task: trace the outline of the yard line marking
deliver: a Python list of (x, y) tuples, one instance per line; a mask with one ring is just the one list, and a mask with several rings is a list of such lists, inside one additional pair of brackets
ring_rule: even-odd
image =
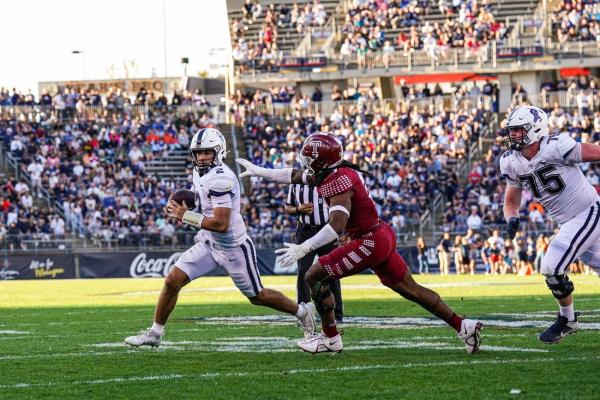
[[(421, 329), (432, 327), (445, 327), (446, 323), (436, 318), (422, 317), (374, 317), (357, 316), (353, 317), (345, 317), (343, 325), (362, 328), (385, 329), (400, 329), (404, 330)], [(480, 319), (484, 325), (509, 328), (545, 328), (555, 317), (556, 313), (547, 311), (537, 311), (522, 313), (495, 313), (482, 315)], [(239, 326), (263, 324), (280, 325), (293, 325), (297, 318), (281, 314), (276, 315), (233, 316), (213, 317), (191, 317), (174, 319), (174, 322), (194, 322), (201, 325), (230, 325)], [(593, 330), (600, 330), (600, 322), (593, 322), (600, 313), (599, 308), (589, 310), (579, 310), (583, 315), (579, 324), (582, 329)], [(71, 321), (57, 322), (0, 324), (0, 327), (33, 326), (52, 326), (97, 324), (97, 321)], [(125, 319), (111, 320), (111, 323), (147, 323), (147, 318), (133, 319)], [(0, 333), (23, 334), (30, 334), (30, 331), (4, 330)], [(586, 323), (586, 319), (593, 320)]]
[[(296, 344), (299, 339), (291, 339), (283, 337), (248, 337), (244, 339), (237, 337), (226, 337), (211, 341), (178, 341), (164, 342), (160, 345), (166, 350), (183, 347), (191, 351), (214, 352), (247, 353), (270, 353), (293, 352), (299, 351)], [(458, 344), (459, 342), (456, 337), (444, 337), (442, 342), (441, 338), (418, 341), (411, 338), (407, 340), (392, 339), (386, 340), (364, 340), (345, 346), (346, 350), (400, 349), (415, 348), (434, 350), (464, 350), (463, 346)], [(481, 350), (508, 352), (527, 352), (548, 353), (548, 349), (502, 346), (483, 346)], [(122, 347), (122, 343), (116, 342), (112, 343), (104, 343), (85, 345), (89, 347)]]
[(0, 334), (7, 334), (5, 335), (13, 334), (17, 335), (24, 334), (30, 334), (32, 333), (28, 331), (12, 330), (0, 330)]
[[(447, 327), (446, 323), (438, 319), (425, 317), (344, 317), (344, 322), (341, 326), (378, 329), (423, 329), (433, 327)], [(211, 324), (254, 325), (262, 324), (279, 325), (287, 325), (295, 320), (291, 317), (280, 315), (264, 315), (262, 316), (226, 317), (207, 317), (193, 318), (187, 319), (194, 321), (198, 324)], [(504, 319), (494, 319), (484, 316), (482, 318), (478, 318), (484, 326), (488, 326), (508, 328), (546, 328), (553, 318), (536, 320), (528, 319), (521, 319), (512, 321)], [(580, 328), (586, 330), (600, 330), (600, 322), (589, 322), (579, 321)]]
[[(295, 343), (301, 338), (291, 339), (279, 336), (267, 337), (260, 337), (225, 337), (214, 340), (196, 341), (185, 340), (177, 341), (164, 341), (159, 348), (137, 348), (128, 347), (122, 342), (106, 342), (82, 345), (86, 347), (92, 347), (100, 349), (120, 349), (122, 350), (89, 351), (46, 354), (0, 355), (0, 362), (24, 359), (48, 359), (78, 357), (88, 357), (131, 354), (143, 354), (147, 351), (163, 352), (180, 351), (243, 353), (267, 353), (300, 352)], [(418, 348), (426, 350), (464, 350), (463, 346), (458, 344), (458, 339), (454, 337), (436, 337), (432, 338), (423, 337), (423, 339), (417, 340), (410, 338), (402, 339), (378, 340), (374, 341), (364, 340), (346, 345), (346, 350), (363, 350), (398, 349)], [(549, 352), (547, 349), (500, 346), (482, 346), (483, 350), (493, 352)]]
[(600, 360), (600, 356), (594, 357), (546, 358), (531, 359), (483, 360), (430, 362), (416, 363), (388, 364), (371, 364), (330, 368), (293, 369), (280, 371), (266, 372), (211, 372), (199, 374), (178, 374), (120, 377), (107, 379), (45, 382), (35, 383), (17, 383), (0, 385), (0, 389), (12, 389), (36, 387), (50, 387), (64, 385), (101, 385), (117, 383), (187, 379), (242, 377), (281, 376), (301, 374), (329, 373), (355, 371), (365, 371), (383, 369), (409, 369), (454, 366), (466, 366), (489, 365), (507, 364), (540, 363), (574, 361), (579, 362)]

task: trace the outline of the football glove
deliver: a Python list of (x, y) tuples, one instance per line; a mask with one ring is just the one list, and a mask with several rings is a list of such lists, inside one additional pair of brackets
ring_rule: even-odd
[(311, 251), (305, 243), (299, 245), (290, 243), (284, 243), (285, 247), (275, 250), (275, 252), (278, 256), (277, 255), (276, 261), (284, 268), (292, 266), (295, 262), (303, 257)]
[(239, 174), (240, 179), (241, 178), (245, 177), (258, 176), (262, 176), (258, 173), (260, 169), (264, 169), (253, 164), (249, 161), (245, 159), (241, 158), (236, 158), (235, 161), (246, 169), (245, 171)]
[(515, 237), (517, 232), (518, 232), (520, 224), (520, 219), (516, 217), (510, 217), (508, 221), (507, 226), (506, 237), (512, 241)]

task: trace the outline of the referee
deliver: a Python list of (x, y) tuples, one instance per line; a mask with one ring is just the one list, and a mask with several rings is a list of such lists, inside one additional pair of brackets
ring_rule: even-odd
[[(318, 193), (316, 186), (312, 187), (308, 185), (298, 184), (291, 184), (289, 188), (286, 209), (287, 214), (298, 216), (298, 225), (296, 237), (296, 243), (299, 244), (312, 237), (328, 222), (328, 207), (325, 201)], [(332, 242), (310, 253), (298, 260), (297, 281), (297, 298), (299, 303), (303, 302), (307, 303), (311, 301), (310, 290), (308, 285), (305, 280), (305, 274), (314, 262), (315, 254), (319, 256), (323, 256), (329, 253), (336, 248), (336, 241)], [(339, 279), (330, 284), (330, 289), (335, 297), (335, 318), (337, 322), (343, 322), (343, 306)]]

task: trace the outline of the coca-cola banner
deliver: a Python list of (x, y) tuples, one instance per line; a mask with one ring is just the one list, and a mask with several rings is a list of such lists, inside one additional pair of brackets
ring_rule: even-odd
[(39, 255), (22, 255), (0, 256), (0, 280), (33, 279), (56, 279), (75, 278), (74, 256), (70, 254), (41, 254)]
[[(65, 254), (0, 256), (0, 280), (11, 279), (105, 278), (131, 277), (136, 278), (143, 278), (148, 277), (161, 278), (167, 276), (182, 252), (164, 251), (131, 251), (129, 252), (115, 252), (93, 253)], [(263, 275), (285, 275), (296, 274), (296, 267), (282, 267), (277, 263), (273, 249), (257, 249), (257, 258), (259, 271)], [(412, 248), (398, 249), (409, 266), (416, 266), (416, 250)], [(226, 275), (225, 269), (218, 268), (209, 275), (214, 276)], [(76, 265), (79, 266), (77, 275)]]
[[(181, 254), (181, 252), (163, 251), (139, 251), (137, 252), (93, 253), (83, 253), (79, 255), (80, 275), (81, 278), (100, 278), (123, 277), (143, 278), (152, 277), (165, 277)], [(225, 275), (225, 271), (218, 270), (210, 275), (216, 276), (221, 275)]]

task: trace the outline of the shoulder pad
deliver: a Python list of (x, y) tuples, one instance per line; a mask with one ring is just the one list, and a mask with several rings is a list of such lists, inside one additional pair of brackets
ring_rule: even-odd
[(235, 185), (235, 181), (231, 178), (227, 176), (223, 175), (213, 175), (207, 184), (209, 191), (209, 196), (219, 196), (227, 194), (231, 192)]
[(553, 137), (557, 139), (555, 143), (556, 143), (556, 147), (560, 156), (565, 157), (576, 145), (576, 141), (567, 134), (563, 133)]
[(510, 164), (511, 155), (513, 154), (513, 150), (509, 150), (504, 153), (500, 159), (499, 165), (501, 172), (501, 173), (506, 174)]
[(319, 187), (319, 192), (324, 198), (328, 198), (350, 191), (355, 186), (356, 180), (356, 171), (348, 168), (340, 168), (327, 177)]

